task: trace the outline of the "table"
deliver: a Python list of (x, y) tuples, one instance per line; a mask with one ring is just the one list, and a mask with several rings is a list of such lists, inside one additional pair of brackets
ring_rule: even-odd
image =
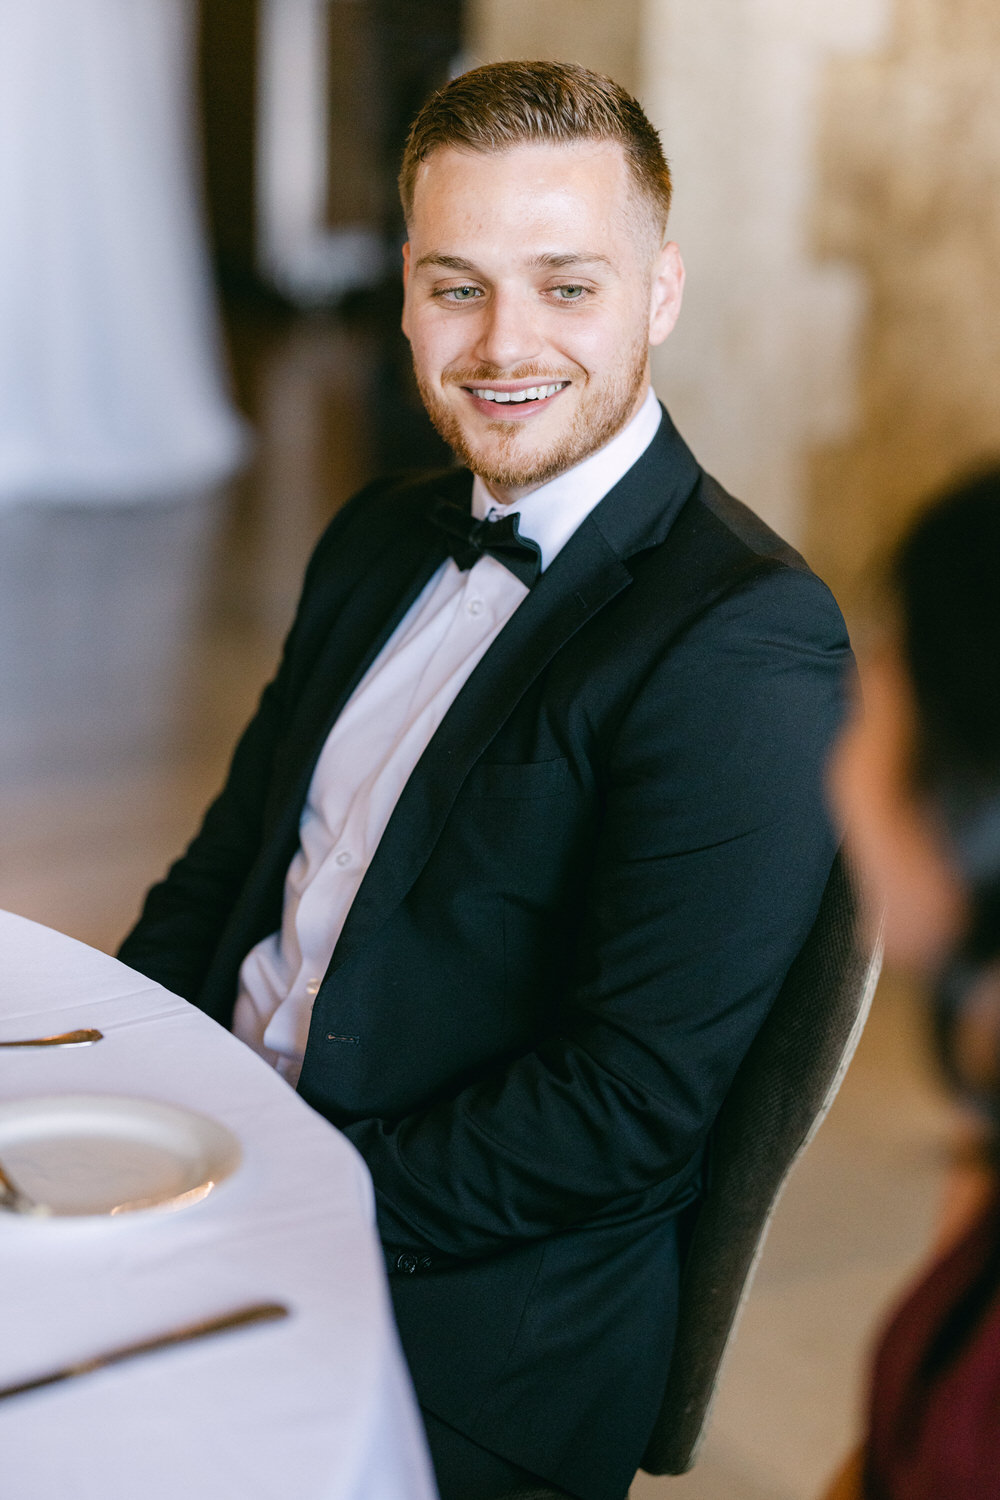
[(415, 1402), (395, 1331), (376, 1231), (370, 1177), (355, 1149), (254, 1054), (197, 1009), (102, 953), (20, 917), (0, 912), (0, 1040), (93, 1026), (105, 1039), (87, 1048), (0, 1051), (0, 1100), (78, 1093), (109, 1093), (161, 1100), (210, 1114), (235, 1132), (245, 1152), (240, 1170), (202, 1202), (174, 1213), (133, 1214), (111, 1219), (41, 1221), (0, 1213), (0, 1282), (3, 1292), (0, 1386), (29, 1378), (72, 1360), (254, 1301), (282, 1301), (293, 1309), (293, 1317), (161, 1352), (0, 1404), (0, 1491), (10, 1500), (288, 1500), (433, 1500), (436, 1495)]

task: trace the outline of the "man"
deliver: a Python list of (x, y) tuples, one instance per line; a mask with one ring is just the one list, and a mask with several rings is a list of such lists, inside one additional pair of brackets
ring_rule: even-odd
[(636, 103), (613, 84), (572, 65), (510, 63), (479, 68), (448, 85), (416, 118), (400, 177), (408, 228), (404, 324), (425, 406), (465, 466), (442, 476), (369, 485), (335, 519), (317, 548), (280, 669), (236, 752), (228, 782), (187, 853), (153, 893), (121, 957), (233, 1026), (357, 1145), (373, 1175), (397, 1318), (422, 1406), (444, 1500), (489, 1500), (542, 1479), (583, 1500), (621, 1500), (642, 1454), (664, 1385), (675, 1319), (679, 1212), (697, 1197), (706, 1137), (729, 1082), (811, 924), (835, 848), (821, 807), (821, 765), (840, 712), (848, 648), (837, 606), (795, 553), (704, 474), (649, 391), (648, 347), (668, 336), (680, 307), (683, 265), (665, 230), (670, 181), (658, 139)]

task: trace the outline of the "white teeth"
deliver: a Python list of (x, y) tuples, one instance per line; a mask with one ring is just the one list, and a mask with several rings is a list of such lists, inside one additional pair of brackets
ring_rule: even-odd
[(499, 403), (517, 403), (545, 399), (554, 394), (565, 386), (569, 382), (559, 382), (552, 384), (529, 388), (518, 391), (502, 391), (489, 388), (474, 389), (473, 394), (478, 398)]

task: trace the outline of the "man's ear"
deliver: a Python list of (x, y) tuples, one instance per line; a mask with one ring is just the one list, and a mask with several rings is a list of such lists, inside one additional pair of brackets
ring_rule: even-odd
[(667, 242), (658, 253), (654, 271), (650, 300), (649, 343), (655, 345), (662, 343), (673, 329), (681, 308), (685, 275), (683, 263), (678, 246), (673, 242)]
[(407, 323), (408, 289), (410, 274), (410, 245), (408, 240), (402, 247), (404, 300), (401, 324), (404, 335), (409, 338)]

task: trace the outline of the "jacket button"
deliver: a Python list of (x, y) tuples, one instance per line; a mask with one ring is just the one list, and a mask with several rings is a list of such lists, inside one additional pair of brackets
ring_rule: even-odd
[(399, 1254), (396, 1261), (396, 1270), (402, 1273), (408, 1274), (412, 1274), (417, 1270), (419, 1263), (419, 1257), (415, 1254), (411, 1252)]

